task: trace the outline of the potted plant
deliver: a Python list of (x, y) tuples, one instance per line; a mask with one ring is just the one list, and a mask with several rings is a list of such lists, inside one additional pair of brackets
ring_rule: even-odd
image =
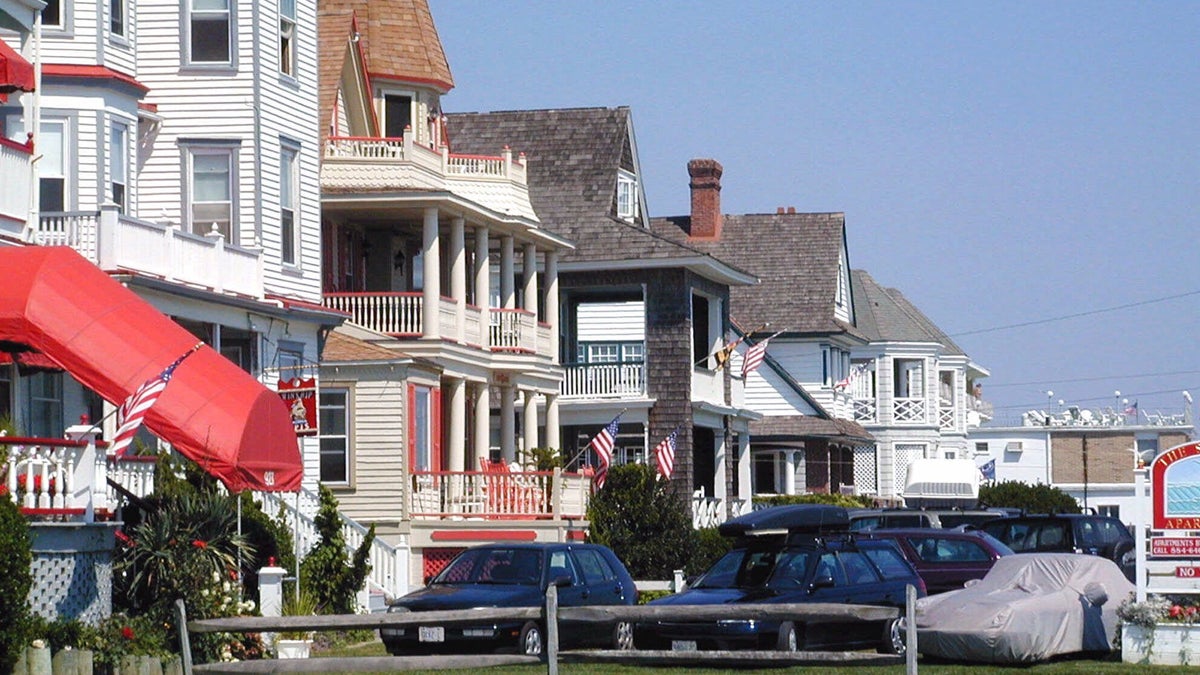
[[(275, 645), (277, 658), (282, 659), (309, 658), (313, 637), (313, 631), (281, 631), (278, 635)], [(296, 593), (285, 593), (282, 609), (282, 616), (311, 616), (316, 614), (317, 606), (315, 598), (307, 592), (300, 591)]]
[(1186, 600), (1164, 596), (1149, 596), (1145, 602), (1136, 602), (1131, 598), (1122, 603), (1117, 610), (1118, 617), (1122, 620), (1120, 631), (1120, 644), (1123, 661), (1129, 663), (1169, 665), (1200, 665), (1200, 608), (1194, 599)]

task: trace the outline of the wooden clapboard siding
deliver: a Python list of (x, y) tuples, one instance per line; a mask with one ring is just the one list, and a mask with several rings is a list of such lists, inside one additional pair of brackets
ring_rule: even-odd
[(101, 11), (97, 0), (72, 0), (69, 10), (65, 2), (62, 13), (64, 24), (62, 29), (44, 26), (42, 34), (41, 55), (44, 64), (93, 65), (97, 63), (98, 43), (98, 15)]
[[(809, 415), (814, 414), (815, 410), (793, 387), (788, 384), (782, 375), (767, 367), (761, 367), (750, 375), (745, 384), (745, 399), (746, 407), (767, 416), (792, 415), (800, 414)], [(777, 350), (784, 350), (795, 345), (786, 345), (772, 340), (770, 347), (770, 356), (775, 359)], [(736, 359), (733, 367), (736, 374), (741, 372), (741, 359)]]
[(340, 508), (348, 516), (359, 521), (399, 520), (401, 510), (401, 501), (405, 484), (404, 470), (406, 427), (404, 383), (395, 380), (395, 374), (385, 368), (356, 368), (358, 377), (353, 387), (352, 404), (353, 486), (345, 491), (339, 491)]

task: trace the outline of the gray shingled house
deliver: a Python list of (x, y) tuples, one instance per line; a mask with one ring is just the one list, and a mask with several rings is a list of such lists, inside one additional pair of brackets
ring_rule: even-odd
[(626, 107), (449, 114), (447, 122), (452, 151), (469, 154), (504, 145), (521, 148), (526, 154), (530, 198), (543, 229), (572, 242), (576, 249), (563, 254), (557, 266), (561, 297), (560, 354), (565, 379), (560, 399), (563, 451), (577, 462), (596, 462), (587, 447), (590, 438), (620, 413), (616, 460), (655, 463), (650, 451), (665, 437), (678, 428), (676, 461), (671, 479), (677, 493), (692, 504), (695, 524), (705, 526), (742, 512), (750, 496), (749, 429), (756, 416), (743, 406), (741, 383), (711, 357), (729, 336), (730, 290), (754, 284), (752, 274), (686, 242), (670, 240), (650, 228), (643, 193), (631, 113)]

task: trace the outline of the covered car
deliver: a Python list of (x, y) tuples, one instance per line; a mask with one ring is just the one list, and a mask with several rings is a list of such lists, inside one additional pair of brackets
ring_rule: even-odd
[(1109, 652), (1118, 623), (1116, 608), (1135, 590), (1115, 562), (1089, 555), (1046, 553), (1009, 555), (998, 559), (986, 576), (962, 589), (917, 600), (916, 613), (919, 652), (923, 655), (963, 661), (994, 663), (1032, 663), (1068, 653)]

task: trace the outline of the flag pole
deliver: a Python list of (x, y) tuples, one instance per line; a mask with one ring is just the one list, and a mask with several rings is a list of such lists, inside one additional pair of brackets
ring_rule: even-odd
[[(757, 328), (744, 334), (733, 341), (715, 350), (693, 364), (694, 367), (699, 366), (704, 363), (710, 358), (717, 357), (719, 361), (716, 370), (723, 368), (728, 361), (730, 356), (737, 345), (754, 333), (763, 331), (771, 325), (771, 322), (766, 322)], [(724, 358), (719, 357), (718, 354), (725, 354)]]

